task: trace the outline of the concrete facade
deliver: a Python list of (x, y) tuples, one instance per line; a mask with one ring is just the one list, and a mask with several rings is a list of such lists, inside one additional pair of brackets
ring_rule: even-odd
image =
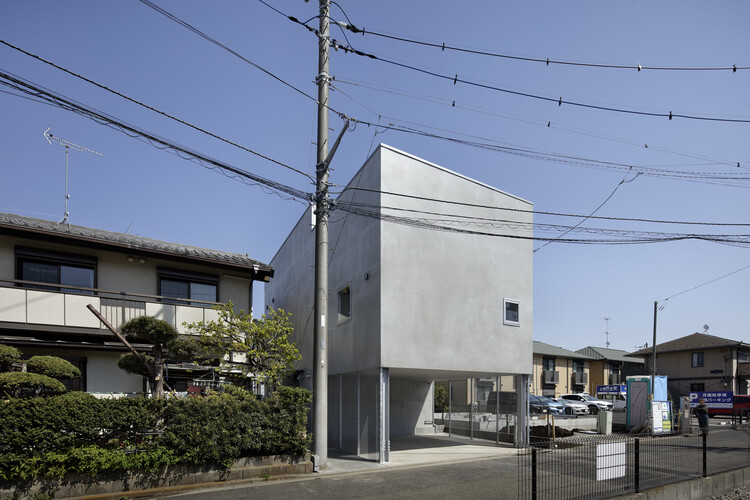
[[(433, 381), (531, 373), (532, 329), (532, 203), (513, 196), (393, 148), (381, 144), (345, 188), (329, 221), (329, 433), (330, 445), (383, 461), (388, 436), (417, 434), (431, 425)], [(312, 389), (314, 235), (308, 208), (271, 262), (277, 273), (265, 290), (266, 307), (281, 308), (292, 313), (296, 340), (304, 359), (296, 366), (301, 386)], [(465, 224), (481, 218), (481, 226)], [(444, 204), (432, 200), (450, 200), (458, 203)], [(511, 225), (500, 222), (509, 218), (515, 222)], [(511, 310), (506, 318), (505, 303)]]

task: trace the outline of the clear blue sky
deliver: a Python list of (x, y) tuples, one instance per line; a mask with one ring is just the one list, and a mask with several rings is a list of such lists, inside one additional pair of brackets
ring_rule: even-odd
[[(339, 51), (331, 51), (331, 72), (336, 78), (330, 104), (349, 115), (371, 122), (406, 124), (448, 136), (621, 164), (684, 172), (735, 173), (746, 178), (728, 181), (641, 175), (620, 187), (596, 215), (674, 221), (750, 223), (748, 124), (643, 116), (580, 108), (469, 86)], [(65, 156), (61, 146), (50, 147), (41, 134), (51, 125), (53, 134), (104, 154), (73, 152), (70, 157), (70, 222), (81, 225), (241, 253), (268, 263), (303, 211), (304, 205), (232, 180), (67, 111), (14, 96), (0, 86), (0, 211), (57, 220), (63, 216)], [(0, 7), (1, 39), (122, 93), (309, 174), (314, 173), (315, 103), (138, 1), (4, 1)], [(750, 3), (742, 1), (716, 3), (692, 1), (576, 2), (339, 1), (352, 23), (371, 31), (509, 55), (604, 64), (704, 67), (750, 66)], [(610, 347), (629, 350), (651, 341), (654, 303), (750, 264), (748, 247), (690, 240), (637, 245), (580, 245), (553, 243), (534, 253), (534, 339), (569, 349), (605, 344), (605, 317), (609, 317)], [(664, 71), (551, 65), (466, 54), (349, 33), (348, 40), (356, 49), (412, 66), (495, 87), (567, 101), (660, 114), (666, 113), (750, 120), (750, 71)], [(592, 213), (630, 173), (617, 168), (593, 168), (501, 153), (431, 138), (390, 131), (375, 135), (375, 129), (361, 124), (346, 134), (333, 162), (332, 183), (346, 184), (376, 143), (383, 142), (533, 202), (537, 211), (576, 214)], [(314, 36), (257, 1), (158, 1), (158, 5), (298, 88), (314, 96), (318, 43)], [(137, 106), (5, 46), (0, 46), (0, 69), (222, 161), (304, 191), (312, 191), (308, 178), (211, 138)], [(750, 342), (749, 269), (668, 300), (658, 319), (660, 342), (710, 328), (710, 334)], [(673, 233), (750, 234), (749, 227), (694, 226), (589, 220), (580, 227)], [(316, 2), (267, 0), (275, 7), (305, 22), (319, 13)], [(536, 215), (537, 223), (575, 225), (581, 219)], [(341, 120), (331, 115), (333, 134), (341, 129)], [(332, 7), (332, 18), (345, 20), (340, 9)], [(332, 37), (345, 42), (340, 29), (332, 28)], [(254, 307), (262, 311), (261, 290)], [(560, 235), (536, 230), (537, 237)]]

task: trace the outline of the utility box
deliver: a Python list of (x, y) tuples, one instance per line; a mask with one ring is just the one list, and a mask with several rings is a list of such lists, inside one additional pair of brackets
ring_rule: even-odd
[(600, 411), (598, 415), (598, 426), (599, 434), (608, 435), (612, 433), (612, 425), (613, 411)]

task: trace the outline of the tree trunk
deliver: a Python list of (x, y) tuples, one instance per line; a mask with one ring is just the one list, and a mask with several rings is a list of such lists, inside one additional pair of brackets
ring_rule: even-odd
[(163, 371), (164, 373), (163, 354), (162, 347), (158, 344), (153, 347), (154, 361), (154, 370), (155, 374), (154, 387), (154, 398), (163, 398), (164, 394)]

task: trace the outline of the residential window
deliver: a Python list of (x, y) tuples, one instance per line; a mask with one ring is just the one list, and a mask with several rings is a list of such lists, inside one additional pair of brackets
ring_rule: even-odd
[(15, 249), (17, 269), (16, 273), (17, 279), (63, 286), (47, 286), (39, 284), (23, 284), (22, 287), (72, 293), (93, 294), (93, 290), (85, 290), (76, 287), (91, 289), (96, 287), (96, 258), (80, 256), (19, 247)]
[(580, 373), (584, 372), (584, 362), (580, 360), (573, 360), (572, 367), (574, 373)]
[[(190, 305), (200, 305), (204, 302), (218, 302), (218, 286), (219, 280), (218, 276), (160, 268), (158, 270), (159, 287), (158, 294), (164, 297), (179, 299), (190, 299), (202, 302), (191, 302)], [(178, 301), (162, 300), (165, 302), (179, 304), (185, 304), (188, 302), (182, 301)]]
[(341, 289), (338, 293), (338, 322), (339, 324), (347, 321), (351, 319), (352, 312), (351, 309), (351, 286), (347, 285)]
[(543, 360), (543, 370), (548, 371), (554, 371), (555, 369), (555, 362), (556, 358), (552, 357), (544, 357)]
[(519, 306), (519, 302), (514, 300), (508, 299), (504, 299), (504, 324), (512, 326), (520, 326)]
[(691, 360), (691, 366), (694, 367), (703, 367), (704, 365), (704, 353), (702, 352), (695, 352), (697, 353), (692, 353)]
[(690, 387), (690, 391), (693, 392), (703, 392), (705, 389), (704, 383), (691, 383)]

